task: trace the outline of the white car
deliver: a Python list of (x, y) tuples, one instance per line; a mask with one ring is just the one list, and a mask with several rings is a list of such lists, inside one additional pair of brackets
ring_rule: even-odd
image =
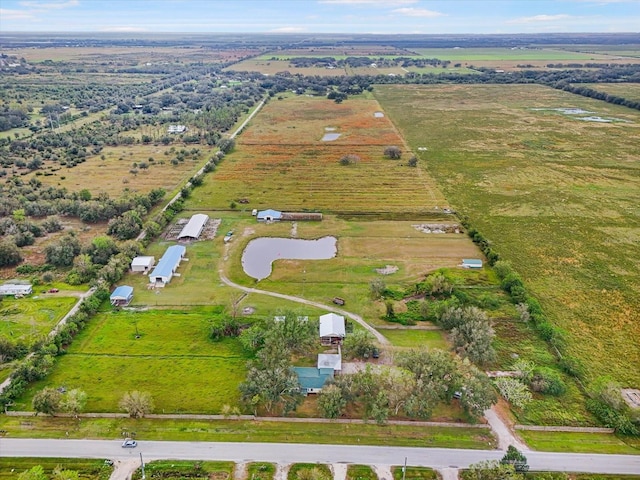
[(137, 442), (134, 440), (130, 439), (126, 439), (122, 444), (122, 447), (125, 448), (134, 448), (137, 446)]

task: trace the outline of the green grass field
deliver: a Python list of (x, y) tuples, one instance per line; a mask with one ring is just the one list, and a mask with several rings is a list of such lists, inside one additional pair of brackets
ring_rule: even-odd
[(444, 336), (444, 332), (437, 330), (426, 330), (392, 329), (380, 329), (381, 333), (395, 346), (401, 347), (418, 348), (426, 347), (430, 349), (435, 348), (447, 350), (449, 345)]
[[(626, 386), (640, 386), (640, 351), (635, 340), (640, 334), (640, 263), (637, 253), (637, 243), (640, 236), (640, 170), (637, 163), (637, 138), (640, 131), (640, 112), (540, 86), (412, 86), (376, 86), (375, 95), (413, 148), (424, 146), (429, 150), (417, 153), (456, 209), (465, 216), (489, 239), (504, 258), (511, 261), (554, 324), (567, 331), (567, 353), (578, 358), (586, 365), (590, 378), (609, 374)], [(551, 110), (560, 107), (582, 108), (602, 116), (619, 118), (629, 123), (594, 124)]]
[(378, 480), (378, 477), (370, 466), (366, 465), (358, 465), (350, 464), (347, 468), (347, 480)]
[(74, 297), (59, 296), (40, 296), (35, 295), (19, 299), (11, 297), (5, 297), (0, 304), (0, 335), (13, 340), (18, 340), (30, 344), (48, 334), (78, 300)]
[[(16, 409), (30, 409), (32, 396), (45, 386), (83, 389), (88, 395), (86, 411), (105, 412), (119, 412), (118, 403), (124, 392), (134, 390), (148, 391), (154, 399), (156, 412), (218, 413), (224, 404), (236, 405), (239, 399), (238, 385), (244, 378), (248, 357), (237, 340), (230, 339), (212, 343), (208, 338), (209, 320), (220, 316), (220, 309), (203, 307), (187, 310), (160, 310), (107, 312), (97, 315), (77, 338), (64, 356), (60, 357), (53, 371), (46, 379), (32, 385), (23, 397), (16, 402)], [(136, 330), (140, 337), (136, 339)]]
[(413, 49), (423, 57), (432, 58), (437, 58), (443, 60), (449, 60), (453, 62), (468, 62), (500, 60), (516, 60), (521, 62), (538, 60), (543, 61), (558, 62), (562, 61), (573, 62), (591, 60), (602, 56), (588, 53), (567, 51), (566, 50), (545, 48), (527, 49), (495, 48), (492, 47), (488, 48), (419, 48)]
[(27, 457), (21, 458), (9, 457), (0, 459), (0, 480), (12, 480), (17, 479), (18, 475), (38, 465), (42, 467), (48, 479), (58, 467), (63, 470), (77, 471), (79, 480), (109, 480), (113, 467), (106, 465), (103, 460), (87, 459), (53, 458), (31, 458)]
[[(211, 461), (160, 460), (156, 460), (145, 464), (145, 477), (156, 478), (161, 478), (167, 480), (180, 480), (185, 478), (200, 479), (211, 479), (216, 478), (225, 479), (229, 479), (233, 477), (235, 467), (235, 463), (231, 462)], [(139, 467), (132, 476), (132, 480), (138, 480), (143, 478), (141, 469)]]
[(518, 430), (518, 435), (522, 437), (529, 446), (535, 450), (546, 451), (580, 453), (621, 454), (627, 454), (636, 455), (640, 454), (640, 444), (637, 440), (619, 437), (613, 434), (601, 433), (548, 432), (540, 431)]
[[(609, 83), (605, 84), (585, 84), (586, 87), (609, 94), (625, 98), (634, 101), (640, 101), (640, 83), (634, 83), (614, 84)], [(638, 54), (640, 57), (640, 52)]]

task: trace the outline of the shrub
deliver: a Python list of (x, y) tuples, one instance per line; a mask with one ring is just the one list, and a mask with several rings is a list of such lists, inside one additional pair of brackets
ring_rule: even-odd
[(532, 395), (527, 386), (515, 378), (502, 377), (495, 380), (496, 387), (502, 396), (514, 406), (518, 408), (524, 408), (532, 399)]
[(540, 367), (535, 369), (529, 383), (533, 391), (558, 396), (563, 395), (566, 391), (566, 386), (560, 375), (553, 369), (545, 367)]

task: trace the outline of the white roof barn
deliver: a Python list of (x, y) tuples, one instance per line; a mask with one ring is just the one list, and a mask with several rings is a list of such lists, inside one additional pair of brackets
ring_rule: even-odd
[(185, 239), (190, 239), (197, 240), (202, 232), (209, 218), (206, 214), (194, 214), (190, 219), (188, 223), (184, 226), (182, 230), (178, 236), (178, 240)]
[(171, 279), (175, 273), (186, 252), (186, 248), (181, 245), (174, 245), (170, 247), (169, 246), (153, 271), (149, 276), (150, 282), (158, 286), (163, 286), (170, 282)]
[(131, 270), (134, 272), (147, 272), (154, 266), (155, 262), (155, 256), (137, 256), (132, 260), (131, 265)]
[(345, 336), (345, 320), (343, 316), (333, 313), (329, 313), (319, 317), (320, 322), (319, 333), (321, 340), (323, 344), (340, 343)]
[(32, 293), (32, 284), (21, 284), (7, 283), (0, 286), (0, 295), (28, 295)]

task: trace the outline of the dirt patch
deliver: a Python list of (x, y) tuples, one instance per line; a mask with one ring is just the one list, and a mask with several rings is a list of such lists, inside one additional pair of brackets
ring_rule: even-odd
[[(185, 218), (181, 218), (169, 226), (162, 235), (162, 239), (169, 241), (177, 241), (179, 235), (186, 224), (188, 223), (189, 219)], [(209, 219), (203, 228), (203, 229), (198, 240), (210, 240), (214, 238), (217, 233), (218, 228), (221, 222), (221, 219)]]
[(621, 392), (623, 397), (625, 401), (631, 408), (636, 409), (640, 409), (640, 389), (622, 389)]
[(376, 273), (383, 275), (389, 275), (397, 272), (399, 268), (400, 267), (393, 265), (387, 265), (383, 268), (379, 268), (375, 269)]
[(459, 224), (430, 223), (428, 224), (422, 224), (412, 225), (415, 229), (423, 233), (431, 233), (435, 234), (450, 233), (464, 233), (463, 230)]
[(242, 236), (245, 237), (247, 237), (254, 234), (255, 232), (255, 230), (254, 229), (250, 227), (246, 227), (243, 232)]

